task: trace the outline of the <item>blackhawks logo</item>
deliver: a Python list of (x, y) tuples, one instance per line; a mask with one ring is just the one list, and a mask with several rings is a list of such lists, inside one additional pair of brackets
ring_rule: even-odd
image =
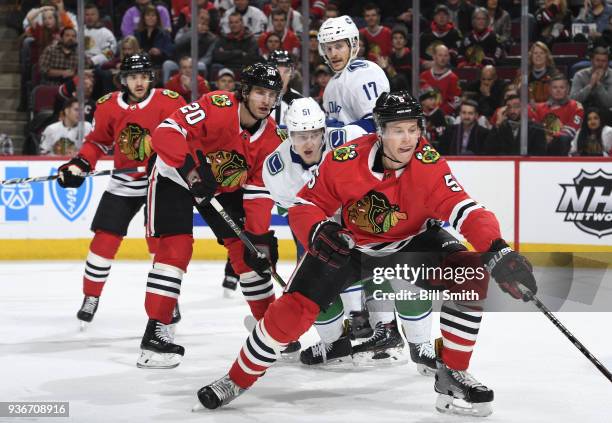
[(286, 129), (278, 127), (276, 129), (277, 136), (278, 135), (281, 140), (281, 142), (283, 142), (288, 138), (288, 134), (287, 129)]
[(232, 105), (232, 102), (227, 95), (223, 94), (216, 94), (211, 96), (211, 100), (212, 104), (218, 107), (228, 107)]
[(112, 94), (113, 93), (109, 93), (101, 97), (97, 100), (97, 104), (101, 104), (105, 102), (111, 98)]
[(168, 89), (164, 89), (162, 92), (162, 94), (172, 99), (175, 99), (179, 97), (179, 94), (176, 92)]
[(370, 191), (364, 197), (348, 207), (347, 217), (351, 224), (355, 225), (364, 231), (373, 234), (386, 233), (395, 226), (401, 220), (407, 219), (406, 213), (399, 211), (398, 205), (392, 205), (384, 194), (374, 191)]
[(544, 118), (543, 123), (545, 130), (548, 135), (552, 135), (557, 134), (561, 130), (562, 126), (561, 122), (557, 115), (552, 113), (548, 113)]
[(149, 157), (152, 153), (151, 138), (149, 130), (136, 124), (130, 123), (121, 131), (118, 141), (119, 150), (131, 160), (143, 161)]
[(243, 185), (247, 178), (247, 163), (245, 157), (234, 150), (230, 152), (221, 150), (207, 154), (207, 157), (211, 164), (212, 171), (218, 184), (222, 187), (235, 187)]
[(416, 153), (416, 158), (420, 161), (425, 164), (432, 164), (437, 162), (440, 158), (440, 155), (431, 145), (427, 145), (423, 147), (422, 151)]
[(355, 159), (358, 155), (357, 151), (355, 151), (356, 145), (353, 144), (351, 145), (339, 147), (333, 150), (332, 160), (342, 162)]

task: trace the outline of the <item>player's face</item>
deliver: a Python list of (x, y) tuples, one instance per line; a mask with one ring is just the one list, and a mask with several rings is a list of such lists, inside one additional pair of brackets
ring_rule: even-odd
[(386, 124), (382, 136), (383, 145), (385, 154), (400, 163), (393, 162), (383, 157), (383, 163), (386, 168), (391, 169), (398, 168), (408, 163), (412, 157), (420, 136), (421, 136), (421, 131), (416, 120), (407, 120), (403, 121), (391, 122)]
[(277, 93), (274, 91), (266, 88), (254, 86), (251, 90), (248, 97), (249, 108), (252, 114), (258, 119), (263, 119), (268, 116), (275, 105), (277, 97)]
[(551, 81), (550, 88), (550, 94), (553, 100), (557, 101), (565, 99), (567, 96), (567, 83), (562, 80)]
[(322, 129), (315, 129), (317, 130), (303, 131), (291, 131), (290, 136), (294, 151), (301, 157), (305, 164), (310, 165), (317, 163), (320, 161), (322, 154), (322, 146), (324, 130)]
[(149, 87), (151, 83), (148, 75), (144, 73), (136, 73), (127, 75), (126, 80), (129, 92), (134, 98), (138, 100), (143, 99), (147, 95)]
[(587, 119), (587, 124), (589, 129), (595, 131), (593, 130), (597, 130), (601, 125), (601, 122), (600, 117), (597, 113), (593, 112), (592, 112), (588, 114)]
[(345, 68), (350, 58), (350, 48), (348, 40), (341, 40), (328, 43), (324, 43), (322, 47), (325, 54), (330, 63), (333, 70), (338, 72)]

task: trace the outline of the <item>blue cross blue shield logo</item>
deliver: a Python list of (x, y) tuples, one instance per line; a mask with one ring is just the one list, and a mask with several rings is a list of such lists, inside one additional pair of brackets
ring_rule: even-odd
[[(93, 185), (91, 178), (86, 178), (83, 184), (78, 188), (63, 188), (55, 181), (49, 181), (49, 185), (52, 201), (57, 210), (69, 221), (75, 221), (85, 210), (91, 198)], [(51, 169), (51, 174), (57, 174), (57, 169)]]
[[(26, 184), (10, 185), (0, 186), (0, 206), (4, 206), (5, 210), (5, 221), (29, 221), (29, 206), (41, 206), (44, 202), (44, 188), (41, 183)], [(5, 167), (5, 175), (6, 179), (19, 178), (28, 178), (28, 167), (9, 167)]]

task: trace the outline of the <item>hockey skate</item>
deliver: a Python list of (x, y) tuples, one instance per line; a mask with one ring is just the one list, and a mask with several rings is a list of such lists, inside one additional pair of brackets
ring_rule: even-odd
[(351, 340), (362, 338), (368, 338), (372, 336), (373, 330), (370, 324), (369, 319), (369, 314), (367, 310), (361, 311), (350, 311), (350, 318), (348, 321), (348, 331)]
[(435, 391), (439, 394), (436, 403), (436, 408), (439, 412), (443, 413), (481, 417), (486, 417), (492, 413), (492, 409), (491, 405), (494, 397), (494, 392), (478, 381), (466, 371), (460, 371), (451, 369), (439, 360), (437, 363), (438, 367), (435, 376)]
[(397, 328), (397, 322), (393, 321), (388, 323), (379, 322), (376, 326), (373, 335), (365, 341), (353, 347), (353, 362), (359, 366), (365, 366), (383, 364), (389, 364), (404, 361), (403, 354), (404, 342)]
[(417, 371), (424, 376), (432, 376), (437, 372), (436, 358), (436, 354), (432, 345), (430, 342), (418, 343), (412, 343), (408, 343), (412, 361), (417, 364)]
[(181, 358), (184, 354), (184, 348), (172, 342), (172, 337), (169, 331), (168, 326), (156, 320), (149, 319), (141, 344), (141, 354), (137, 362), (137, 367), (142, 368), (147, 368), (164, 369), (177, 367), (181, 363)]
[(200, 402), (193, 406), (192, 411), (197, 411), (204, 408), (213, 409), (223, 406), (227, 404), (242, 394), (246, 389), (240, 387), (233, 382), (227, 374), (226, 375), (207, 386), (203, 387), (198, 391), (197, 396), (199, 401)]
[(83, 331), (86, 329), (88, 323), (90, 323), (93, 319), (97, 310), (99, 302), (99, 297), (91, 296), (85, 296), (82, 304), (80, 309), (77, 313), (77, 317), (80, 321), (80, 330)]
[(352, 349), (350, 340), (348, 336), (343, 336), (331, 343), (320, 342), (300, 352), (300, 362), (308, 366), (323, 365), (328, 365), (336, 363), (352, 362)]
[(230, 275), (225, 275), (225, 276), (222, 283), (223, 290), (223, 294), (224, 298), (232, 298), (234, 295), (237, 289), (238, 282), (238, 278)]

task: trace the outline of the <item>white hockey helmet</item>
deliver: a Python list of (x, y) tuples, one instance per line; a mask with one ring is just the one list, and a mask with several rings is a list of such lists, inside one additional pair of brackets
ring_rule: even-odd
[[(327, 19), (321, 26), (317, 35), (318, 43), (318, 50), (320, 55), (329, 66), (333, 69), (326, 56), (323, 48), (323, 44), (342, 40), (347, 40), (349, 44), (351, 51), (347, 65), (355, 58), (357, 57), (359, 50), (359, 30), (351, 18), (350, 16), (344, 15), (339, 17)], [(341, 72), (343, 69), (337, 72)]]
[(325, 114), (317, 102), (311, 97), (307, 97), (305, 98), (299, 98), (293, 101), (290, 105), (285, 116), (285, 121), (290, 137), (292, 131), (307, 131), (325, 128)]

